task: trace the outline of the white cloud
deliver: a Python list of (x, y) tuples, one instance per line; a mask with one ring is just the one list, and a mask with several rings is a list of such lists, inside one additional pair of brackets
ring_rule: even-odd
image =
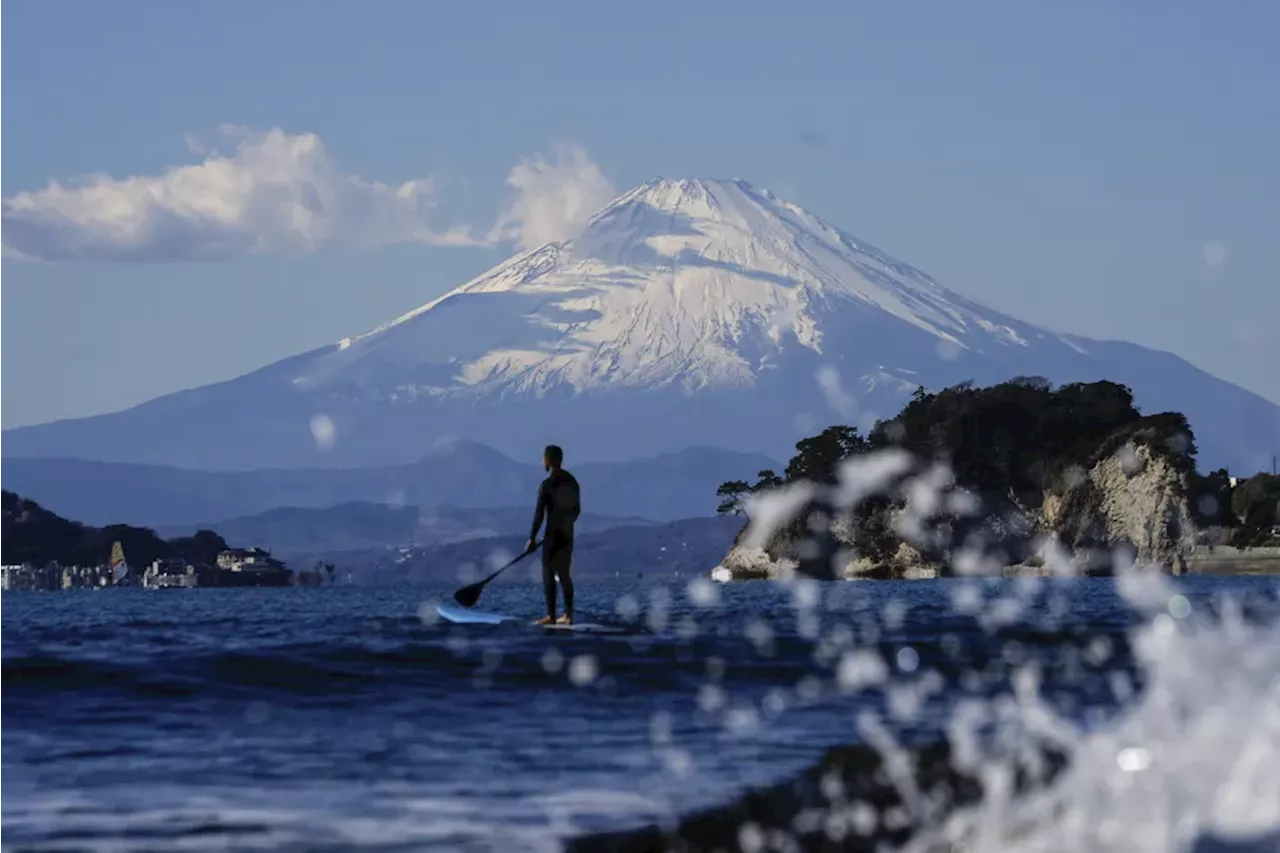
[(2, 202), (5, 256), (45, 260), (161, 260), (216, 259), (234, 255), (276, 252), (307, 252), (327, 245), (358, 248), (409, 242), (460, 246), (477, 242), (465, 227), (436, 232), (425, 223), (434, 198), (431, 177), (392, 186), (341, 172), (315, 134), (290, 135), (277, 128), (264, 133), (225, 127), (222, 132), (236, 143), (234, 154), (221, 154), (190, 142), (194, 152), (206, 158), (199, 164), (171, 168), (162, 175), (118, 179), (98, 174), (73, 187), (53, 182), (42, 190), (15, 194)]
[(59, 261), (77, 260), (150, 261), (218, 259), (247, 254), (310, 252), (323, 247), (367, 248), (406, 243), (446, 246), (483, 246), (514, 243), (522, 249), (573, 236), (592, 214), (617, 194), (582, 148), (558, 145), (552, 163), (540, 156), (520, 159), (507, 178), (515, 194), (487, 234), (479, 237), (465, 224), (438, 230), (427, 223), (436, 201), (431, 176), (392, 186), (341, 171), (314, 133), (291, 135), (278, 128), (261, 133), (240, 128), (223, 128), (223, 134), (235, 143), (234, 153), (224, 155), (191, 138), (187, 144), (203, 162), (171, 168), (162, 175), (123, 178), (95, 175), (73, 186), (52, 182), (42, 190), (18, 193), (3, 200), (3, 247), (5, 259)]
[(500, 215), (489, 235), (492, 241), (514, 242), (523, 250), (575, 236), (594, 213), (618, 195), (616, 190), (582, 148), (561, 144), (556, 146), (554, 163), (540, 157), (523, 158), (510, 171), (507, 181), (515, 195)]
[(32, 261), (37, 260), (11, 247), (7, 244), (0, 244), (0, 257), (9, 260)]

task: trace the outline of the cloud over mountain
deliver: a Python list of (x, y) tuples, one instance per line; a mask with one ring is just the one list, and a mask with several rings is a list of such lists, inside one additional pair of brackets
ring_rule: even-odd
[(263, 132), (225, 126), (221, 134), (235, 145), (229, 154), (194, 144), (191, 150), (205, 159), (195, 164), (175, 166), (161, 174), (116, 178), (100, 173), (69, 185), (53, 180), (44, 189), (17, 193), (3, 199), (4, 257), (16, 260), (65, 261), (136, 261), (216, 260), (243, 255), (274, 253), (305, 253), (324, 248), (365, 249), (408, 243), (443, 246), (521, 245), (569, 236), (614, 190), (582, 149), (559, 145), (552, 163), (540, 157), (522, 159), (512, 170), (507, 182), (516, 192), (488, 232), (465, 225), (437, 226), (431, 221), (437, 198), (432, 176), (390, 185), (343, 171), (315, 133), (290, 134), (278, 128)]
[(507, 182), (516, 192), (489, 234), (492, 240), (513, 242), (523, 250), (575, 237), (593, 214), (618, 194), (616, 190), (582, 148), (565, 144), (556, 145), (555, 159), (552, 163), (541, 157), (524, 158), (510, 171)]

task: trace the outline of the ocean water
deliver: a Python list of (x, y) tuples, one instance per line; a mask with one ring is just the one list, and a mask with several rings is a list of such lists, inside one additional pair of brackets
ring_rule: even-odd
[[(553, 850), (583, 833), (675, 820), (697, 808), (728, 803), (748, 788), (784, 780), (816, 761), (829, 746), (866, 740), (869, 718), (896, 744), (960, 739), (975, 709), (1020, 709), (1000, 725), (1048, 727), (1078, 759), (1032, 824), (1073, 819), (1050, 832), (1022, 831), (1016, 845), (1004, 836), (1012, 805), (998, 797), (965, 817), (969, 836), (988, 840), (970, 849), (1179, 850), (1201, 835), (1261, 837), (1280, 829), (1280, 584), (1272, 578), (1191, 578), (1148, 583), (1108, 579), (766, 584), (579, 585), (579, 618), (622, 628), (611, 636), (545, 632), (523, 622), (494, 626), (454, 626), (436, 620), (433, 603), (448, 600), (453, 589), (271, 589), (10, 593), (3, 597), (3, 846), (5, 850)], [(487, 589), (479, 608), (535, 618), (542, 593), (534, 584), (502, 583)], [(1152, 843), (1127, 846), (1117, 820), (1139, 826)]]

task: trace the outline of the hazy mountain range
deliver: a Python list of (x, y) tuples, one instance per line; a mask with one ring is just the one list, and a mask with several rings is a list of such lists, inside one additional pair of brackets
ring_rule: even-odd
[[(214, 529), (230, 543), (242, 546), (254, 545), (267, 548), (280, 558), (287, 558), (300, 553), (323, 553), (367, 549), (378, 550), (424, 547), (471, 540), (527, 536), (533, 515), (533, 506), (484, 508), (394, 506), (364, 502), (351, 502), (325, 508), (280, 507), (260, 514), (207, 523), (161, 527), (156, 531), (165, 538), (188, 536), (200, 529)], [(580, 535), (625, 526), (636, 527), (658, 525), (649, 519), (613, 517), (584, 512), (575, 527)]]
[[(517, 462), (493, 449), (470, 442), (458, 442), (439, 448), (410, 465), (357, 468), (270, 469), (248, 472), (207, 472), (139, 464), (94, 462), (65, 459), (5, 459), (4, 486), (64, 516), (93, 524), (125, 523), (166, 528), (204, 524), (223, 532), (219, 523), (280, 508), (326, 508), (358, 501), (392, 507), (516, 508), (513, 521), (526, 514), (517, 531), (531, 522), (538, 484), (545, 474), (539, 466)], [(664, 521), (715, 514), (717, 486), (726, 480), (750, 477), (763, 468), (780, 469), (780, 464), (766, 456), (694, 447), (677, 453), (626, 462), (568, 464), (581, 484), (584, 512), (591, 515)], [(396, 524), (389, 515), (375, 524)]]
[[(574, 541), (573, 579), (599, 582), (616, 579), (634, 583), (646, 579), (662, 581), (678, 573), (683, 579), (706, 575), (721, 560), (745, 522), (741, 517), (684, 519), (659, 525), (628, 525), (579, 534)], [(296, 566), (305, 567), (315, 558), (335, 561), (340, 578), (362, 584), (467, 584), (482, 577), (513, 557), (524, 545), (521, 535), (470, 540), (409, 549), (371, 549), (295, 555)], [(540, 582), (540, 564), (536, 554), (502, 575), (494, 584)]]

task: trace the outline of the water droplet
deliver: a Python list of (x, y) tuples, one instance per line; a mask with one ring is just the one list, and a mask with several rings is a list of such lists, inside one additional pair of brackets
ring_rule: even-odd
[(656, 744), (665, 744), (670, 742), (672, 737), (672, 724), (671, 713), (664, 711), (657, 711), (650, 718), (650, 738)]
[(662, 752), (662, 760), (668, 772), (677, 777), (682, 778), (687, 777), (693, 769), (692, 759), (687, 751), (679, 749), (667, 749)]
[(1220, 240), (1211, 240), (1204, 244), (1202, 248), (1202, 258), (1205, 265), (1211, 268), (1216, 268), (1221, 266), (1226, 262), (1228, 253), (1227, 248), (1224, 242)]
[(757, 823), (747, 822), (740, 827), (738, 834), (739, 847), (745, 853), (759, 853), (764, 849), (766, 841), (765, 833)]
[(314, 416), (310, 422), (310, 430), (317, 448), (324, 451), (331, 450), (336, 441), (336, 426), (333, 420), (327, 415), (322, 413)]
[(888, 676), (887, 668), (879, 655), (871, 651), (862, 650), (853, 652), (848, 652), (841, 656), (837, 669), (837, 682), (841, 690), (852, 692), (881, 683)]
[(815, 608), (820, 602), (821, 590), (817, 581), (802, 578), (794, 581), (792, 586), (793, 606), (801, 610)]
[(568, 674), (571, 681), (578, 686), (586, 686), (595, 680), (598, 675), (598, 666), (595, 657), (591, 655), (582, 655), (574, 658), (570, 664)]
[(419, 607), (418, 614), (419, 618), (422, 623), (427, 626), (432, 626), (436, 624), (441, 620), (438, 612), (431, 602), (425, 602)]
[(615, 606), (615, 610), (619, 616), (628, 620), (632, 619), (639, 614), (641, 607), (637, 599), (632, 594), (625, 594), (618, 598)]
[(935, 346), (936, 353), (940, 359), (950, 362), (955, 361), (960, 357), (961, 351), (961, 345), (954, 340), (940, 339)]
[(726, 671), (726, 666), (724, 660), (720, 658), (712, 656), (707, 658), (705, 662), (707, 677), (714, 681), (721, 679)]
[(691, 600), (697, 607), (711, 607), (718, 603), (719, 597), (719, 591), (716, 584), (706, 578), (699, 577), (690, 582), (687, 589)]
[(708, 713), (712, 713), (720, 708), (724, 705), (726, 700), (724, 691), (715, 685), (706, 684), (699, 689), (698, 698), (698, 704), (700, 709)]
[(1119, 751), (1116, 758), (1117, 764), (1122, 771), (1130, 773), (1139, 772), (1148, 768), (1151, 764), (1151, 755), (1146, 749), (1139, 747), (1129, 747)]

